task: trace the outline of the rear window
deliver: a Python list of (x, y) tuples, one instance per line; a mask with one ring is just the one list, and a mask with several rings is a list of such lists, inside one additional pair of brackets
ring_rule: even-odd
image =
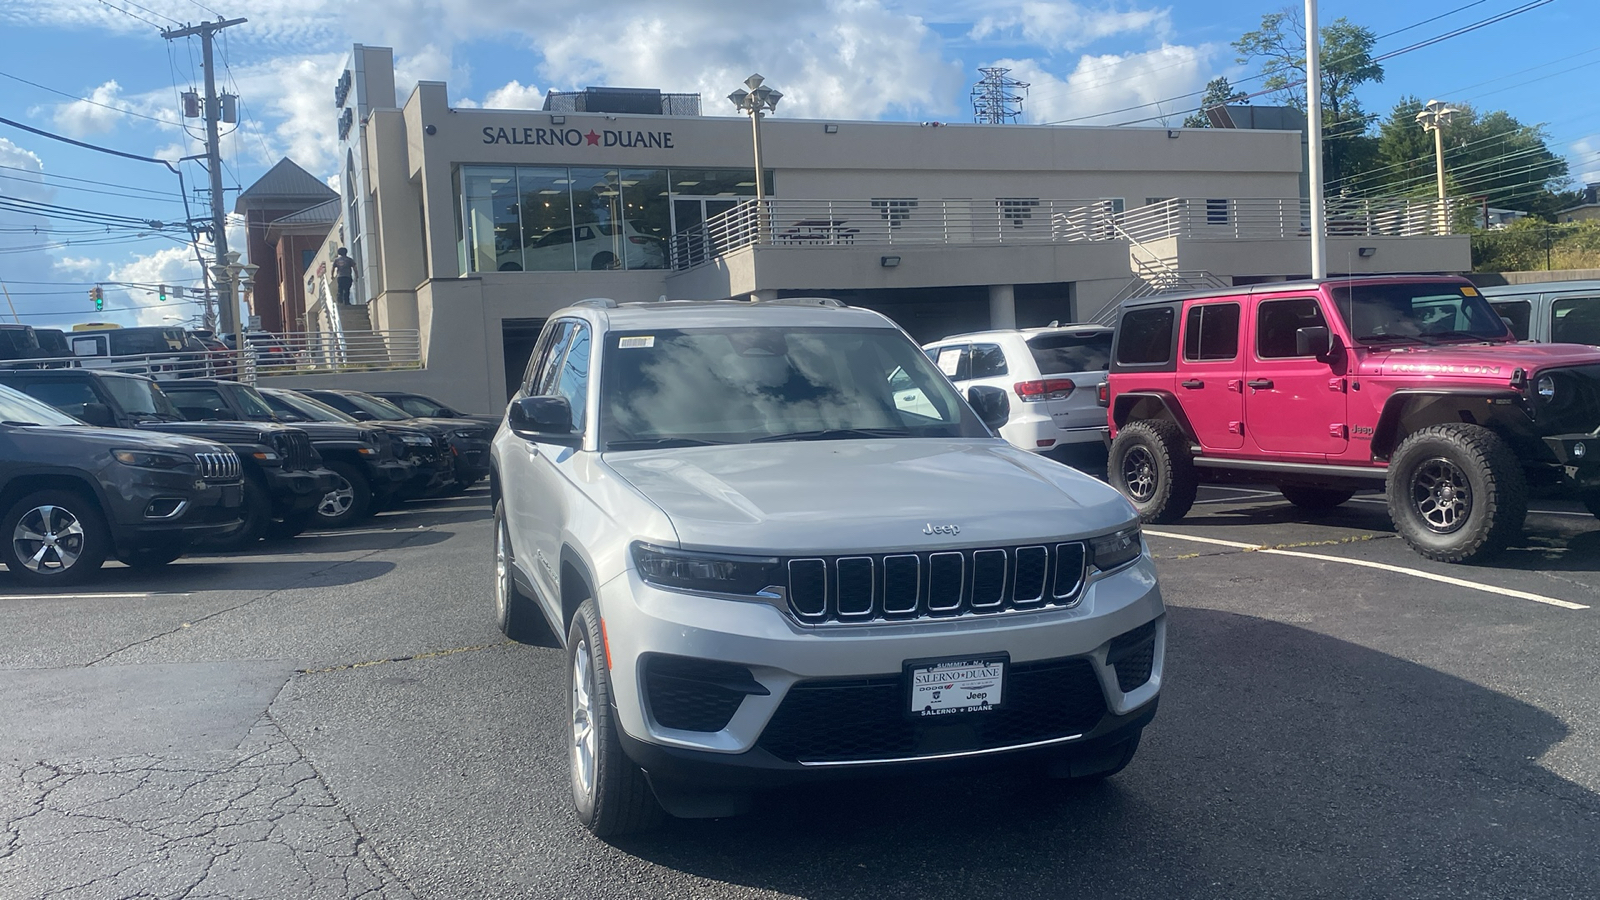
[(1568, 343), (1600, 345), (1600, 296), (1557, 300), (1552, 307), (1551, 341), (1557, 343)]
[(185, 349), (185, 334), (180, 330), (173, 329), (135, 330), (130, 329), (109, 332), (111, 355), (118, 356), (173, 353)]
[(1068, 332), (1037, 335), (1028, 339), (1027, 344), (1042, 375), (1065, 374), (1106, 370), (1109, 366), (1114, 333), (1108, 331)]
[(1509, 326), (1513, 334), (1519, 341), (1528, 340), (1530, 333), (1531, 303), (1526, 300), (1509, 300), (1507, 301), (1492, 301), (1491, 306), (1494, 310)]
[(1175, 315), (1172, 306), (1158, 306), (1132, 310), (1124, 314), (1120, 324), (1120, 335), (1117, 340), (1116, 360), (1121, 365), (1145, 365), (1164, 364), (1170, 361), (1173, 345)]

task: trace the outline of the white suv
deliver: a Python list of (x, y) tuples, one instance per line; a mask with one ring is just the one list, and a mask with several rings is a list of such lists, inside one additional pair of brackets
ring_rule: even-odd
[(823, 299), (626, 304), (591, 299), (560, 311), (547, 324), (492, 449), (497, 614), (506, 634), (530, 641), (555, 637), (568, 653), (571, 782), (579, 819), (600, 836), (651, 826), (665, 811), (689, 817), (733, 815), (762, 787), (874, 771), (928, 771), (999, 760), (1036, 762), (1056, 777), (1103, 778), (1129, 763), (1158, 702), (1166, 636), (1163, 602), (1132, 506), (1106, 484), (997, 440), (986, 423), (1004, 417), (1004, 394), (979, 386), (963, 401), (904, 332), (883, 316)]
[(1107, 433), (1107, 411), (1098, 404), (1098, 384), (1106, 379), (1114, 329), (1095, 325), (1070, 325), (1018, 330), (997, 330), (957, 335), (926, 345), (925, 352), (959, 389), (988, 385), (1005, 390), (1010, 396), (1011, 416), (998, 431), (1015, 447), (1046, 455), (1069, 445), (1103, 441)]

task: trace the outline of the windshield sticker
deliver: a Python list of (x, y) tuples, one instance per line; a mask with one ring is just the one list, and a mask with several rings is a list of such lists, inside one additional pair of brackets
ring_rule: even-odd
[(937, 364), (942, 373), (949, 377), (954, 377), (957, 373), (963, 352), (962, 348), (951, 348), (940, 351)]
[(625, 336), (619, 338), (619, 349), (648, 348), (652, 348), (655, 340), (655, 336)]
[(1479, 292), (1474, 287), (1464, 286), (1460, 288), (1461, 295), (1470, 297), (1479, 296)]

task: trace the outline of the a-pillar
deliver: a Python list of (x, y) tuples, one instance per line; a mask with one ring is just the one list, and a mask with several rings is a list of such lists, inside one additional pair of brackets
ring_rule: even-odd
[(991, 329), (1013, 329), (1017, 327), (1014, 285), (989, 285), (990, 325)]

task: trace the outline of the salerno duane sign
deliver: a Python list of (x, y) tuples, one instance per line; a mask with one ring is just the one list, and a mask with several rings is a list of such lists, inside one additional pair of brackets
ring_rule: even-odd
[(609, 129), (598, 131), (593, 129), (534, 127), (483, 127), (483, 143), (544, 146), (584, 146), (674, 149), (673, 132)]

